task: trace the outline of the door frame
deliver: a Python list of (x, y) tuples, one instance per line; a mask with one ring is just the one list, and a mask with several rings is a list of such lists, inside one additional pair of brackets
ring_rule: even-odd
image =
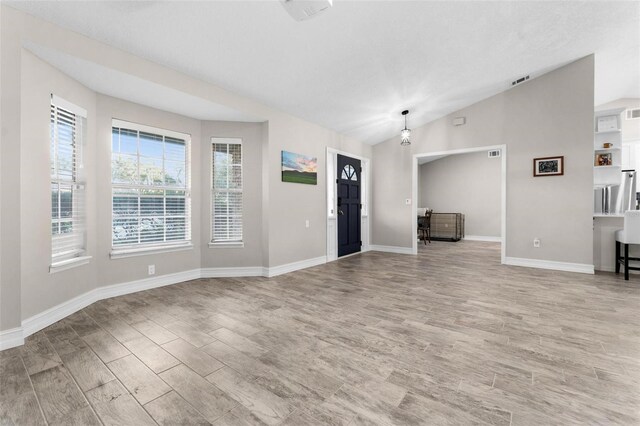
[[(337, 176), (337, 156), (338, 154), (360, 160), (362, 169), (361, 178), (361, 200), (363, 205), (361, 213), (361, 235), (362, 245), (360, 253), (365, 252), (370, 250), (371, 201), (371, 162), (369, 158), (343, 151), (334, 148), (326, 147), (326, 202), (325, 206), (326, 212), (326, 256), (327, 262), (333, 261), (338, 259), (338, 241), (337, 210), (337, 198), (336, 194), (337, 186), (336, 182)], [(343, 258), (358, 254), (358, 252), (341, 257)]]
[(418, 160), (421, 158), (445, 155), (452, 155), (486, 151), (499, 149), (501, 152), (501, 234), (500, 238), (501, 244), (501, 263), (505, 265), (506, 253), (507, 229), (506, 225), (507, 209), (507, 144), (486, 146), (444, 151), (414, 154), (412, 164), (412, 197), (413, 203), (411, 223), (412, 225), (412, 254), (417, 255), (418, 245), (417, 236), (417, 211), (418, 207), (417, 203), (418, 197)]

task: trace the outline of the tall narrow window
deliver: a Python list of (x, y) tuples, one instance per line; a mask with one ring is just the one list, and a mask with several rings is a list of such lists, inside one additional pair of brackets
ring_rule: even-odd
[(243, 189), (242, 166), (242, 148), (241, 139), (231, 138), (212, 138), (212, 243), (241, 243), (243, 238)]
[(86, 118), (86, 111), (53, 95), (52, 94), (50, 112), (50, 166), (51, 208), (52, 264), (82, 256), (85, 251), (85, 213), (84, 180), (82, 170), (82, 156), (83, 134)]
[(114, 251), (132, 249), (151, 249), (166, 246), (182, 245), (191, 242), (191, 226), (190, 163), (190, 139), (188, 135), (117, 120), (113, 120), (112, 133), (112, 244)]

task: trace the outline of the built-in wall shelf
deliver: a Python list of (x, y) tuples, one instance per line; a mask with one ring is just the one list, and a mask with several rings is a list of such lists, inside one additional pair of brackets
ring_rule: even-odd
[(605, 188), (620, 185), (622, 168), (622, 115), (625, 110), (624, 108), (620, 108), (601, 111), (595, 111), (594, 118), (593, 161), (592, 159), (594, 186), (594, 213), (594, 217), (616, 217), (615, 215), (599, 213), (605, 209), (603, 199), (604, 201)]
[(616, 129), (618, 130), (601, 131), (596, 131), (595, 134), (598, 135), (605, 134), (620, 133), (621, 131), (621, 129)]
[(621, 129), (623, 108), (600, 111), (596, 111), (594, 119), (594, 134), (593, 149), (594, 187), (614, 184), (619, 181), (622, 168), (622, 131)]

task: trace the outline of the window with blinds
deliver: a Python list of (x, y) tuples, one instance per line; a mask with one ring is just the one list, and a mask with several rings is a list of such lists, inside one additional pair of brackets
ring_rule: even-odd
[(212, 227), (211, 243), (241, 242), (243, 238), (243, 215), (242, 211), (243, 197), (242, 156), (242, 146), (241, 139), (231, 138), (212, 138)]
[(120, 248), (151, 247), (179, 244), (191, 241), (191, 212), (189, 135), (113, 120), (112, 133), (112, 244), (114, 249)]
[(51, 222), (52, 264), (81, 256), (85, 251), (85, 191), (82, 173), (82, 149), (86, 112), (80, 108), (52, 95), (50, 111), (50, 175), (51, 197)]

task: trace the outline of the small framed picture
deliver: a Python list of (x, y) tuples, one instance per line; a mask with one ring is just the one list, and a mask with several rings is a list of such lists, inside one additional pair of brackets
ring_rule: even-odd
[(564, 156), (558, 156), (554, 157), (535, 158), (533, 161), (533, 177), (550, 176), (559, 176), (564, 174)]
[(600, 153), (595, 155), (595, 160), (594, 165), (597, 166), (609, 166), (613, 164), (612, 159), (612, 154), (610, 153)]

